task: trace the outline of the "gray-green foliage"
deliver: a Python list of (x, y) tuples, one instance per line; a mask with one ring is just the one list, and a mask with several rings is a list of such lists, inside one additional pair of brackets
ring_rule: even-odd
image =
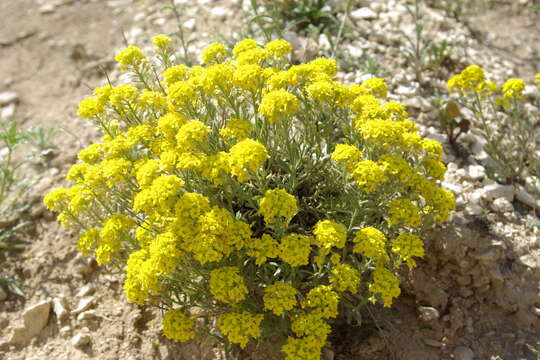
[[(0, 123), (0, 250), (15, 250), (24, 248), (23, 244), (14, 243), (13, 238), (17, 231), (27, 224), (18, 220), (17, 214), (25, 209), (25, 205), (21, 203), (21, 199), (28, 191), (33, 182), (23, 170), (23, 165), (33, 161), (42, 162), (52, 151), (51, 143), (56, 131), (46, 129), (38, 127), (21, 130), (16, 122)], [(11, 292), (22, 296), (19, 284), (12, 276), (0, 273), (0, 284)]]

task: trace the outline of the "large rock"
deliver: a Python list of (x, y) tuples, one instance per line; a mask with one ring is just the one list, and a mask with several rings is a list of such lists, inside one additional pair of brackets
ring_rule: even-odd
[(483, 187), (484, 196), (486, 200), (490, 201), (497, 198), (504, 198), (509, 201), (513, 201), (515, 193), (514, 187), (510, 185), (490, 184)]
[(37, 336), (46, 325), (48, 321), (51, 309), (51, 304), (50, 300), (46, 300), (31, 306), (24, 310), (22, 316), (24, 325), (15, 327), (9, 342), (13, 344), (24, 344), (31, 340), (33, 337)]

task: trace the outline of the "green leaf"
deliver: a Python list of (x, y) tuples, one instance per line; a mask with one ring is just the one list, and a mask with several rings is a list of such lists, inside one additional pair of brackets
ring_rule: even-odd
[(459, 106), (456, 102), (451, 100), (447, 103), (445, 111), (446, 111), (446, 116), (448, 120), (452, 120), (456, 118), (461, 115), (459, 108)]

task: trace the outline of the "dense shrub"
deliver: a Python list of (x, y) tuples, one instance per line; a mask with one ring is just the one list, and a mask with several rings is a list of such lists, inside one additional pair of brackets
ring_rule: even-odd
[(168, 38), (159, 35), (155, 40), (157, 56), (148, 59), (136, 46), (125, 49), (116, 56), (120, 66), (134, 75), (132, 84), (99, 87), (79, 105), (79, 115), (92, 120), (104, 131), (103, 139), (78, 153), (81, 162), (72, 166), (66, 178), (75, 184), (69, 189), (56, 189), (44, 198), (48, 208), (59, 212), (61, 224), (81, 230), (78, 247), (84, 254), (95, 256), (99, 264), (113, 264), (125, 269), (125, 292), (129, 300), (140, 305), (157, 305), (166, 310), (163, 320), (164, 335), (176, 341), (186, 341), (210, 333), (223, 341), (226, 352), (252, 344), (279, 344), (287, 359), (318, 359), (337, 315), (354, 318), (360, 306), (371, 300), (389, 307), (400, 292), (398, 270), (402, 265), (415, 266), (415, 258), (424, 256), (423, 233), (436, 222), (445, 221), (454, 207), (453, 195), (438, 185), (445, 172), (442, 144), (420, 136), (402, 104), (384, 101), (388, 89), (383, 79), (370, 79), (359, 85), (344, 86), (335, 80), (337, 66), (334, 60), (319, 58), (306, 64), (292, 65), (288, 58), (292, 45), (282, 40), (271, 41), (263, 48), (250, 38), (237, 43), (230, 55), (221, 44), (213, 43), (201, 52), (202, 66), (175, 65), (173, 51)]

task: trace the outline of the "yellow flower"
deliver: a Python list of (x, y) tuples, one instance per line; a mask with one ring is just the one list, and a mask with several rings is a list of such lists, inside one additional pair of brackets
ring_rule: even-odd
[(258, 45), (256, 41), (252, 39), (248, 38), (237, 43), (234, 47), (232, 51), (234, 56), (237, 57), (242, 53), (246, 51), (258, 48)]
[(323, 344), (325, 343), (327, 338), (331, 331), (330, 326), (326, 322), (321, 316), (318, 312), (313, 313), (299, 312), (293, 316), (291, 323), (291, 329), (296, 336), (300, 336), (315, 337)]
[(93, 98), (88, 98), (83, 100), (79, 105), (77, 112), (78, 116), (88, 119), (90, 119), (94, 117), (102, 114), (105, 110), (102, 103), (95, 97), (91, 97)]
[(215, 299), (229, 304), (235, 304), (243, 301), (246, 297), (248, 290), (245, 285), (243, 277), (239, 273), (239, 268), (232, 266), (227, 266), (212, 270), (210, 273), (210, 280), (209, 285), (211, 294), (213, 295)]
[(152, 41), (154, 45), (155, 46), (159, 49), (165, 49), (170, 42), (171, 40), (171, 38), (167, 36), (162, 34), (158, 34), (152, 38)]
[(198, 120), (191, 120), (185, 124), (180, 127), (176, 136), (177, 144), (178, 148), (182, 151), (192, 150), (197, 149), (198, 145), (203, 142), (206, 136), (210, 133), (210, 129), (202, 122)]
[(192, 106), (196, 103), (200, 96), (199, 92), (196, 89), (192, 83), (188, 81), (177, 81), (172, 84), (167, 90), (167, 101), (169, 108), (170, 112), (176, 112), (183, 109), (187, 106)]
[(221, 331), (227, 338), (230, 342), (239, 344), (241, 348), (245, 348), (250, 339), (255, 339), (261, 336), (260, 325), (264, 317), (262, 314), (255, 314), (246, 311), (239, 313), (235, 312), (222, 314), (218, 317), (218, 325)]
[(256, 172), (268, 158), (268, 154), (266, 148), (262, 144), (255, 140), (247, 138), (232, 146), (229, 152), (230, 166), (231, 174), (237, 177), (239, 182), (244, 182), (250, 179), (249, 172)]
[(525, 84), (522, 79), (518, 79), (512, 78), (514, 79), (508, 79), (503, 85), (502, 92), (504, 97), (509, 98), (519, 98), (523, 96), (523, 92), (525, 89)]
[(252, 130), (253, 126), (250, 121), (241, 119), (234, 118), (227, 121), (226, 126), (219, 131), (221, 136), (238, 140), (242, 140), (247, 137)]
[(373, 274), (373, 282), (369, 286), (369, 291), (372, 293), (379, 293), (383, 301), (383, 305), (386, 307), (390, 307), (393, 303), (393, 299), (399, 296), (401, 292), (399, 286), (399, 279), (390, 271), (383, 266), (379, 264), (376, 268)]
[(422, 225), (422, 218), (419, 210), (416, 206), (410, 199), (404, 198), (402, 199), (396, 199), (390, 203), (388, 212), (389, 216), (388, 223), (392, 226), (400, 225), (405, 227), (418, 228)]
[(377, 163), (370, 160), (363, 160), (358, 162), (356, 166), (351, 175), (356, 182), (366, 193), (370, 193), (374, 192), (378, 185), (386, 182), (388, 178), (385, 174), (383, 169), (377, 165)]
[(342, 144), (337, 144), (331, 156), (332, 160), (338, 162), (343, 163), (344, 167), (347, 172), (352, 173), (354, 169), (358, 163), (362, 158), (363, 154), (356, 146), (352, 145)]
[(412, 258), (413, 256), (418, 257), (424, 257), (424, 245), (421, 239), (417, 235), (409, 233), (401, 233), (392, 243), (392, 251), (400, 256), (403, 260), (407, 262), (408, 266), (412, 268), (416, 266), (416, 262)]
[(310, 237), (298, 234), (289, 234), (282, 239), (279, 248), (279, 255), (281, 259), (287, 263), (292, 266), (296, 266), (307, 265), (309, 262), (309, 257), (311, 250), (311, 239)]
[(338, 311), (339, 295), (333, 290), (331, 286), (323, 285), (319, 285), (308, 292), (305, 299), (302, 303), (302, 308), (304, 309), (308, 308), (311, 309), (311, 313), (316, 314), (322, 318), (334, 318), (338, 315)]
[(240, 88), (251, 91), (257, 90), (262, 82), (262, 68), (258, 65), (241, 65), (243, 66), (238, 66), (233, 76), (233, 85)]
[(194, 329), (195, 325), (194, 321), (187, 315), (183, 313), (180, 309), (175, 309), (173, 310), (169, 310), (164, 314), (163, 321), (163, 332), (166, 337), (172, 340), (181, 342), (185, 342), (192, 339), (196, 336)]
[(296, 113), (300, 107), (298, 98), (292, 94), (283, 89), (279, 89), (268, 93), (264, 96), (259, 106), (259, 114), (267, 118), (268, 122), (275, 122), (281, 118)]
[(281, 282), (276, 282), (267, 287), (264, 291), (263, 299), (264, 303), (264, 309), (272, 311), (276, 315), (280, 316), (285, 312), (293, 309), (297, 302), (296, 297), (297, 291), (294, 287), (287, 283)]
[(179, 81), (182, 81), (187, 79), (189, 72), (189, 68), (182, 64), (180, 65), (176, 65), (171, 67), (167, 69), (163, 72), (164, 82), (167, 86), (170, 86), (175, 83)]
[(354, 294), (357, 293), (360, 280), (360, 274), (358, 270), (354, 268), (347, 264), (338, 264), (332, 268), (330, 276), (330, 282), (332, 286), (336, 289), (340, 291), (348, 291)]
[(321, 355), (321, 350), (324, 345), (326, 340), (321, 341), (319, 337), (315, 336), (307, 336), (300, 338), (288, 337), (288, 340), (286, 344), (282, 346), (281, 351), (286, 354), (285, 360), (316, 360), (320, 359)]
[(279, 39), (277, 40), (271, 41), (266, 44), (265, 48), (270, 56), (278, 57), (282, 57), (288, 54), (293, 51), (292, 45), (288, 42), (284, 40)]
[(206, 47), (206, 48), (202, 50), (201, 55), (201, 60), (203, 64), (209, 64), (215, 62), (219, 63), (226, 58), (227, 52), (223, 44), (215, 42)]
[(358, 231), (353, 241), (354, 241), (355, 245), (353, 251), (374, 260), (378, 261), (385, 262), (389, 261), (389, 257), (386, 250), (386, 242), (387, 240), (384, 234), (379, 230), (375, 228), (371, 227), (366, 227)]
[(120, 68), (123, 70), (129, 69), (131, 67), (136, 68), (142, 63), (145, 58), (140, 48), (133, 46), (129, 46), (122, 50), (116, 55), (115, 60), (120, 64)]
[(386, 99), (388, 87), (384, 80), (385, 79), (377, 78), (366, 79), (362, 84), (361, 87), (366, 90), (370, 93), (382, 99)]
[(277, 189), (273, 190), (267, 190), (264, 197), (260, 201), (260, 206), (259, 211), (263, 216), (266, 223), (271, 224), (284, 220), (285, 223), (289, 223), (293, 216), (298, 212), (297, 201), (295, 197), (289, 194), (283, 189)]
[(323, 220), (325, 221), (320, 221), (315, 225), (313, 233), (315, 237), (316, 244), (326, 249), (330, 249), (331, 247), (344, 248), (347, 236), (347, 229), (341, 224), (336, 223), (329, 220)]
[(267, 234), (263, 234), (260, 239), (252, 239), (247, 252), (248, 255), (255, 258), (255, 262), (257, 265), (261, 265), (266, 262), (267, 258), (274, 258), (278, 257), (279, 253), (279, 243), (271, 236)]

